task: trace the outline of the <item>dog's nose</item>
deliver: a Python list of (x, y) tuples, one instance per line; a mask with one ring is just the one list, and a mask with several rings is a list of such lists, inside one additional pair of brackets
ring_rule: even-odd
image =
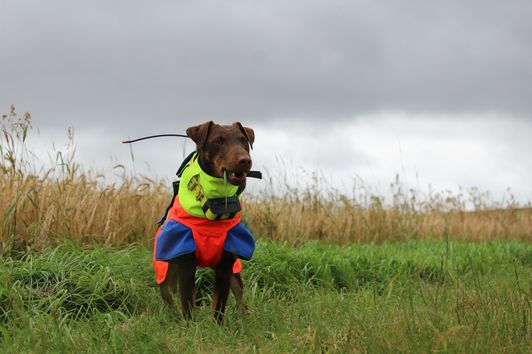
[(250, 168), (252, 163), (251, 158), (243, 156), (241, 156), (238, 161), (239, 166), (245, 168)]

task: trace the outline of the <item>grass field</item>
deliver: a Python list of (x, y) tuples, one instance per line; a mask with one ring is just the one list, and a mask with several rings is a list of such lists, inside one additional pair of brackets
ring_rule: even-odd
[[(523, 353), (532, 351), (532, 244), (520, 241), (496, 241), (481, 243), (467, 243), (424, 240), (391, 244), (339, 246), (308, 242), (296, 248), (268, 241), (260, 241), (254, 261), (246, 263), (244, 273), (247, 301), (251, 309), (250, 315), (240, 315), (231, 297), (225, 327), (218, 326), (210, 318), (209, 298), (200, 299), (195, 322), (185, 322), (165, 307), (154, 284), (151, 266), (151, 251), (141, 246), (122, 249), (80, 248), (71, 242), (46, 251), (2, 258), (0, 268), (0, 352), (232, 352), (404, 352)], [(198, 275), (198, 287), (209, 294), (212, 273), (203, 269)]]
[(288, 185), (286, 176), (268, 176), (261, 193), (245, 196), (243, 220), (260, 242), (252, 262), (246, 263), (243, 274), (250, 315), (239, 314), (231, 297), (225, 326), (218, 326), (210, 318), (211, 271), (202, 269), (197, 274), (199, 297), (195, 321), (182, 321), (178, 312), (165, 308), (156, 288), (151, 263), (155, 221), (160, 217), (170, 198), (169, 183), (128, 174), (120, 164), (114, 170), (123, 174), (119, 182), (110, 183), (105, 177), (83, 169), (75, 160), (73, 139), (65, 151), (51, 151), (51, 166), (36, 164), (34, 155), (26, 142), (31, 130), (31, 115), (18, 116), (13, 106), (0, 123), (0, 353), (115, 352), (268, 352), (394, 352), (532, 353), (532, 204), (519, 204), (511, 194), (502, 201), (491, 201), (489, 194), (476, 189), (423, 193), (410, 189), (398, 179), (390, 184), (390, 199), (372, 193), (370, 186), (357, 185), (352, 195), (344, 195), (316, 176), (309, 186)]

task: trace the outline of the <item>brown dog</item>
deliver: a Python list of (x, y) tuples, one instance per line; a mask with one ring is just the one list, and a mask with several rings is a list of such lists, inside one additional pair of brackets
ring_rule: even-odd
[[(211, 122), (188, 128), (186, 134), (196, 143), (200, 168), (207, 174), (213, 177), (223, 178), (225, 172), (228, 182), (235, 186), (244, 186), (252, 164), (250, 149), (255, 139), (254, 131), (250, 128), (244, 127), (238, 122), (228, 125), (219, 125)], [(192, 311), (195, 304), (195, 273), (197, 265), (195, 253), (189, 253), (169, 260), (166, 276), (160, 287), (161, 295), (165, 302), (173, 308), (174, 304), (173, 296), (179, 289), (179, 294), (183, 316), (187, 319), (192, 318)], [(213, 316), (221, 324), (223, 319), (229, 291), (231, 288), (239, 306), (246, 313), (247, 307), (243, 300), (243, 284), (240, 273), (233, 274), (233, 266), (237, 257), (224, 249), (220, 261), (213, 268), (215, 272), (214, 289), (212, 299)]]

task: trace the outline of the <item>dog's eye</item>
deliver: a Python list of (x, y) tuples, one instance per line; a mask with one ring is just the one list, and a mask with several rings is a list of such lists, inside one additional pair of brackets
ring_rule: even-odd
[(247, 139), (245, 138), (241, 138), (241, 142), (244, 147), (248, 152), (249, 150), (249, 144)]
[(213, 142), (217, 145), (223, 145), (224, 143), (224, 139), (222, 138), (218, 138)]

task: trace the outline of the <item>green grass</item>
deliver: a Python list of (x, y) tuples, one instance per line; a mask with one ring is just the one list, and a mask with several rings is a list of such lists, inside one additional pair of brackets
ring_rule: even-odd
[[(240, 315), (231, 296), (225, 326), (218, 326), (210, 318), (209, 298), (202, 300), (196, 311), (196, 321), (184, 322), (164, 306), (154, 285), (150, 251), (140, 246), (120, 250), (104, 249), (83, 249), (68, 243), (51, 250), (0, 260), (0, 352), (231, 352), (465, 352), (530, 352), (532, 348), (532, 244), (518, 241), (496, 241), (476, 244), (438, 241), (416, 241), (395, 244), (339, 246), (308, 243), (296, 248), (269, 242), (260, 242), (254, 260), (244, 265), (245, 297), (252, 311), (248, 316)], [(198, 287), (208, 296), (212, 280), (211, 271), (201, 270), (198, 274)]]

